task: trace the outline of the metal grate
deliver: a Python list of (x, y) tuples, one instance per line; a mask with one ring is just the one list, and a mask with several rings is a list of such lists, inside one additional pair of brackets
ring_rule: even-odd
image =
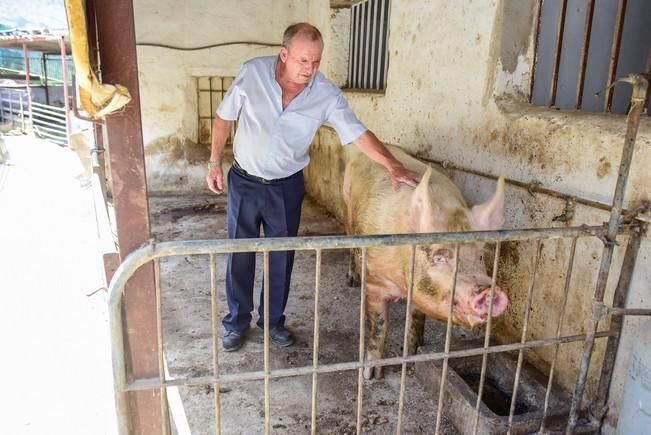
[(578, 109), (589, 112), (627, 113), (631, 94), (631, 88), (620, 84), (609, 87), (616, 79), (627, 74), (651, 71), (651, 2), (643, 0), (538, 0), (536, 25), (535, 60), (530, 96), (530, 101), (536, 105), (567, 109)]
[[(362, 432), (362, 414), (364, 395), (363, 368), (401, 364), (401, 380), (396, 433), (402, 433), (406, 370), (409, 363), (443, 360), (443, 367), (434, 433), (439, 434), (449, 359), (482, 355), (482, 364), (473, 433), (478, 431), (477, 418), (484, 386), (488, 353), (518, 351), (518, 360), (511, 397), (507, 434), (511, 433), (525, 349), (553, 346), (553, 358), (549, 374), (544, 408), (538, 424), (539, 433), (545, 433), (548, 413), (549, 396), (560, 344), (583, 341), (584, 347), (565, 430), (566, 434), (573, 434), (580, 426), (598, 432), (607, 401), (623, 316), (628, 315), (651, 315), (651, 309), (628, 309), (623, 307), (641, 241), (645, 233), (644, 225), (626, 224), (623, 212), (623, 200), (648, 82), (640, 75), (634, 85), (623, 153), (608, 225), (499, 231), (360, 236), (336, 236), (224, 240), (203, 240), (150, 243), (136, 250), (127, 256), (114, 275), (109, 288), (109, 301), (113, 367), (117, 414), (121, 433), (129, 433), (129, 417), (133, 412), (128, 394), (137, 391), (159, 391), (162, 433), (169, 433), (169, 407), (166, 397), (167, 389), (176, 386), (213, 385), (215, 393), (214, 411), (216, 433), (221, 433), (220, 385), (224, 384), (264, 380), (264, 434), (271, 434), (271, 379), (312, 375), (311, 433), (317, 433), (316, 420), (318, 375), (343, 371), (357, 371), (357, 434)], [(494, 292), (501, 244), (505, 242), (532, 240), (536, 245), (523, 318), (521, 340), (514, 344), (490, 345), (491, 323), (486, 324), (484, 346), (460, 350), (450, 350), (451, 316), (448, 317), (444, 351), (384, 358), (371, 360), (365, 356), (365, 295), (367, 250), (374, 247), (406, 245), (411, 247), (411, 261), (405, 325), (409, 325), (413, 292), (415, 249), (417, 245), (454, 244), (457, 254), (461, 243), (494, 242), (495, 246), (491, 291)], [(213, 360), (212, 375), (173, 379), (166, 375), (164, 357), (163, 319), (161, 313), (160, 258), (175, 255), (206, 255), (210, 256), (211, 310)], [(219, 372), (217, 340), (217, 286), (215, 256), (232, 252), (262, 252), (264, 259), (264, 370), (224, 374)], [(313, 363), (302, 367), (271, 369), (269, 353), (268, 295), (269, 281), (269, 251), (314, 250), (316, 254)], [(330, 364), (319, 364), (319, 300), (322, 253), (323, 249), (347, 249), (358, 248), (362, 251), (359, 335), (359, 356), (357, 360)], [(158, 377), (152, 379), (128, 377), (122, 305), (126, 283), (137, 269), (150, 261), (154, 261), (156, 280)], [(567, 238), (572, 240), (559, 319), (554, 336), (540, 339), (527, 339), (542, 240)], [(602, 241), (604, 245), (592, 301), (593, 309), (585, 323), (585, 330), (576, 335), (561, 335), (568, 297), (569, 282), (574, 266), (577, 238), (595, 238)], [(608, 351), (603, 358), (598, 390), (592, 409), (597, 411), (590, 421), (582, 422), (582, 401), (596, 341), (607, 337)], [(630, 235), (612, 304), (604, 303), (605, 290), (612, 267), (617, 235)], [(601, 332), (598, 327), (601, 320), (611, 315), (610, 329)], [(455, 288), (459, 255), (455, 255), (452, 289)], [(407, 343), (409, 327), (405, 327), (403, 343)], [(450, 315), (454, 296), (452, 292), (448, 310)]]
[[(198, 143), (211, 145), (212, 135), (213, 122), (215, 118), (215, 112), (233, 81), (235, 77), (229, 76), (214, 76), (210, 77), (197, 77), (197, 83), (198, 125)], [(237, 125), (237, 120), (232, 125), (231, 132), (227, 140), (227, 144), (232, 145)]]
[(386, 89), (388, 64), (388, 37), (390, 0), (365, 0), (352, 6), (351, 11), (350, 52), (348, 78), (348, 88), (381, 90)]

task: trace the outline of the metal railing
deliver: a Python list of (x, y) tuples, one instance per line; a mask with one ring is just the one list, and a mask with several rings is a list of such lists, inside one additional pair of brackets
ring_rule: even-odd
[[(131, 253), (119, 267), (110, 286), (110, 320), (113, 355), (114, 378), (119, 421), (122, 433), (129, 433), (129, 407), (126, 393), (141, 390), (159, 390), (163, 393), (167, 387), (182, 386), (213, 385), (216, 396), (215, 401), (216, 431), (220, 434), (220, 385), (245, 381), (264, 380), (265, 434), (270, 433), (270, 380), (305, 375), (313, 375), (312, 406), (312, 433), (316, 433), (316, 387), (318, 374), (358, 369), (358, 387), (357, 433), (361, 433), (361, 404), (363, 399), (362, 370), (367, 367), (402, 365), (401, 392), (398, 407), (399, 432), (404, 400), (405, 364), (425, 361), (444, 360), (444, 377), (448, 359), (478, 355), (483, 355), (482, 380), (486, 369), (486, 355), (497, 352), (519, 351), (518, 368), (512, 402), (515, 403), (519, 373), (524, 349), (604, 338), (614, 336), (608, 332), (560, 336), (560, 324), (555, 337), (526, 341), (526, 330), (528, 321), (525, 317), (523, 337), (519, 343), (489, 346), (490, 323), (486, 329), (486, 340), (483, 348), (450, 351), (451, 320), (448, 320), (445, 351), (441, 352), (368, 360), (364, 356), (365, 291), (360, 291), (360, 351), (359, 360), (325, 365), (319, 365), (319, 298), (322, 249), (362, 248), (362, 287), (365, 283), (365, 258), (368, 247), (407, 245), (412, 247), (411, 266), (413, 270), (415, 260), (413, 252), (417, 245), (448, 243), (457, 245), (473, 242), (496, 242), (495, 266), (498, 262), (500, 243), (510, 241), (572, 238), (574, 248), (577, 238), (588, 237), (605, 238), (609, 231), (604, 226), (481, 232), (366, 236), (360, 237), (342, 236), (224, 240), (207, 240), (151, 243)], [(271, 370), (269, 358), (269, 324), (264, 324), (264, 370), (222, 375), (218, 370), (219, 352), (217, 345), (218, 329), (215, 255), (237, 252), (262, 252), (264, 260), (264, 320), (268, 319), (268, 252), (285, 250), (315, 250), (316, 259), (313, 364), (309, 366)], [(159, 258), (177, 255), (210, 255), (213, 349), (213, 375), (207, 376), (173, 379), (166, 379), (163, 363), (162, 317), (160, 305), (160, 291)], [(141, 266), (154, 260), (156, 279), (159, 366), (159, 377), (152, 379), (136, 379), (127, 383), (122, 316), (122, 304), (124, 289), (129, 277)], [(599, 319), (607, 315), (651, 315), (651, 310), (636, 310), (616, 309), (600, 304)], [(161, 405), (165, 422), (169, 419), (165, 395), (161, 393)], [(623, 226), (619, 234), (639, 234), (635, 227)], [(534, 278), (532, 275), (526, 312), (530, 312)], [(407, 303), (408, 308), (412, 301), (413, 282), (410, 282)], [(438, 403), (442, 404), (445, 382), (443, 378)], [(493, 271), (492, 288), (494, 292), (497, 267)], [(554, 373), (552, 369), (549, 376), (548, 395)], [(437, 429), (441, 419), (440, 405), (437, 417)], [(579, 379), (580, 389), (586, 380)], [(515, 412), (511, 406), (510, 420)], [(408, 331), (405, 327), (405, 341)], [(545, 427), (542, 419), (541, 430)]]
[(21, 89), (10, 89), (0, 88), (0, 122), (11, 122), (12, 127), (19, 127), (22, 131), (26, 131), (29, 121), (28, 104), (28, 100), (26, 91)]
[[(600, 374), (598, 394), (592, 406), (592, 418), (586, 425), (597, 431), (606, 408), (607, 395), (612, 377), (623, 315), (651, 316), (651, 309), (627, 309), (623, 307), (641, 240), (645, 236), (646, 225), (623, 213), (623, 201), (641, 115), (646, 98), (648, 82), (643, 75), (632, 75), (623, 80), (633, 85), (631, 108), (627, 118), (627, 128), (609, 222), (603, 226), (451, 233), (253, 239), (188, 241), (151, 243), (132, 252), (118, 268), (109, 288), (110, 322), (114, 379), (120, 433), (129, 434), (129, 409), (128, 392), (143, 390), (160, 390), (163, 434), (169, 427), (169, 409), (166, 400), (166, 388), (177, 386), (214, 385), (216, 432), (221, 434), (220, 385), (234, 382), (264, 380), (264, 433), (271, 433), (270, 380), (312, 374), (311, 433), (316, 433), (317, 383), (319, 374), (350, 370), (358, 370), (357, 413), (357, 434), (362, 432), (363, 374), (364, 368), (391, 365), (401, 365), (401, 380), (396, 432), (401, 433), (407, 363), (443, 360), (435, 429), (439, 434), (449, 358), (482, 355), (482, 365), (476, 407), (473, 433), (477, 433), (481, 398), (486, 378), (487, 355), (496, 352), (519, 351), (508, 419), (508, 433), (511, 433), (525, 349), (554, 345), (539, 433), (545, 433), (549, 401), (560, 344), (583, 341), (584, 348), (565, 430), (566, 434), (573, 434), (580, 423), (583, 396), (596, 340), (604, 338), (609, 339)], [(411, 247), (404, 340), (407, 344), (414, 284), (415, 250), (417, 245), (452, 244), (458, 254), (460, 245), (465, 243), (490, 242), (496, 243), (488, 311), (491, 313), (501, 246), (502, 242), (536, 240), (536, 248), (533, 254), (533, 269), (528, 288), (520, 343), (490, 346), (491, 320), (488, 316), (483, 347), (450, 351), (452, 316), (459, 255), (455, 256), (444, 351), (411, 355), (407, 354), (405, 344), (402, 356), (369, 360), (364, 352), (365, 337), (366, 257), (368, 248), (404, 245)], [(213, 356), (213, 375), (167, 380), (164, 367), (163, 322), (161, 308), (160, 258), (174, 255), (210, 255), (211, 313)], [(264, 260), (264, 370), (230, 374), (219, 373), (217, 289), (215, 255), (236, 252), (262, 252)], [(314, 250), (316, 255), (313, 361), (311, 366), (271, 370), (269, 358), (268, 290), (269, 286), (269, 251)], [(354, 249), (362, 249), (358, 361), (319, 365), (319, 299), (322, 251), (326, 249)], [(153, 260), (156, 274), (158, 378), (127, 381), (127, 374), (122, 316), (122, 302), (127, 281), (139, 267)], [(542, 239), (572, 239), (559, 321), (554, 337), (532, 340), (527, 339), (539, 255)], [(597, 238), (604, 246), (592, 301), (592, 311), (587, 321), (585, 334), (561, 335), (565, 317), (577, 239), (586, 237)], [(611, 307), (604, 303), (606, 285), (611, 271), (616, 239), (620, 235), (630, 235)], [(598, 332), (598, 324), (607, 316), (612, 316), (610, 330)]]
[(32, 102), (32, 125), (33, 129), (37, 135), (60, 145), (66, 145), (68, 142), (67, 127), (66, 108), (59, 107)]
[(13, 128), (19, 128), (22, 132), (33, 131), (39, 136), (60, 145), (64, 145), (68, 144), (67, 120), (65, 108), (33, 102), (30, 109), (29, 99), (26, 91), (22, 89), (12, 89), (0, 88), (0, 122), (11, 122)]

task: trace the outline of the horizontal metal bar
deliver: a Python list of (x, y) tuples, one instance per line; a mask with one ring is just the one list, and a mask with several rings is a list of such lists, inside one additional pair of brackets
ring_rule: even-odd
[[(512, 241), (542, 238), (586, 237), (590, 236), (603, 237), (607, 230), (604, 226), (582, 226), (577, 227), (469, 232), (356, 236), (287, 237), (283, 238), (198, 240), (165, 242), (158, 243), (151, 241), (130, 253), (119, 266), (109, 286), (110, 303), (119, 306), (121, 301), (121, 293), (130, 277), (139, 267), (155, 258), (173, 255), (187, 255), (250, 252), (266, 250), (271, 251), (329, 249), (342, 249), (405, 245), (414, 244), (418, 245), (447, 243)], [(621, 226), (620, 234), (627, 234), (633, 226)]]
[(624, 308), (608, 308), (608, 314), (610, 315), (623, 316), (621, 315), (638, 316), (651, 316), (651, 309), (646, 309)]
[[(412, 355), (405, 357), (397, 357), (374, 360), (368, 360), (362, 363), (358, 361), (330, 364), (318, 367), (308, 366), (294, 368), (271, 370), (268, 374), (263, 371), (257, 371), (216, 376), (207, 376), (192, 378), (169, 379), (162, 386), (158, 378), (139, 379), (127, 384), (123, 391), (137, 391), (177, 386), (197, 386), (219, 382), (221, 384), (248, 381), (264, 380), (266, 375), (273, 379), (310, 375), (316, 372), (320, 374), (352, 370), (368, 367), (399, 365), (403, 363), (411, 363), (441, 360), (445, 358), (459, 358), (511, 351), (530, 348), (581, 341), (585, 340), (586, 334), (534, 340), (525, 343), (517, 343), (453, 351)], [(612, 336), (610, 331), (596, 333), (596, 338), (604, 338)]]
[(65, 113), (61, 113), (53, 111), (45, 110), (41, 108), (37, 108), (33, 107), (31, 111), (35, 114), (38, 114), (42, 116), (49, 116), (53, 119), (60, 120), (65, 120), (66, 118)]
[(43, 104), (36, 102), (32, 102), (33, 106), (38, 107), (44, 108), (56, 111), (60, 111), (64, 113), (65, 113), (65, 108), (63, 107), (54, 106), (45, 104)]
[(66, 135), (66, 131), (65, 127), (61, 128), (53, 128), (51, 124), (40, 122), (36, 120), (32, 120), (33, 127), (34, 125), (40, 133), (45, 133), (56, 136)]
[(44, 116), (49, 116), (53, 118), (54, 119), (61, 120), (65, 120), (66, 118), (65, 113), (61, 113), (53, 111), (46, 110), (41, 108), (35, 108), (36, 107), (32, 108), (32, 113), (38, 114)]
[(52, 129), (61, 129), (61, 127), (65, 133), (66, 130), (65, 123), (64, 121), (64, 125), (61, 125), (61, 124), (57, 122), (53, 122), (50, 120), (46, 118), (39, 116), (34, 116), (32, 121), (34, 124), (46, 126)]

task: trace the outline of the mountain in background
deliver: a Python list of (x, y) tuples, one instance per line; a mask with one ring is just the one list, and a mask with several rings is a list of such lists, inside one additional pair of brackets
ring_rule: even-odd
[(5, 29), (9, 28), (28, 29), (40, 28), (55, 29), (67, 29), (67, 22), (64, 4), (64, 0), (24, 0), (20, 1), (12, 0), (0, 0), (0, 27)]

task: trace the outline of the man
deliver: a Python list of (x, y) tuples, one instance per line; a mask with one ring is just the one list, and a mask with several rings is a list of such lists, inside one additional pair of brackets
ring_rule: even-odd
[[(415, 187), (420, 175), (406, 170), (356, 117), (344, 99), (341, 91), (318, 72), (324, 42), (318, 29), (306, 23), (297, 23), (286, 29), (278, 56), (254, 58), (243, 65), (216, 112), (207, 184), (218, 195), (224, 191), (222, 160), (224, 146), (234, 120), (240, 118), (233, 145), (235, 161), (228, 175), (228, 238), (258, 238), (261, 224), (267, 237), (295, 236), (298, 230), (304, 190), (302, 169), (309, 163), (308, 148), (319, 126), (326, 122), (336, 130), (342, 143), (353, 143), (372, 159), (388, 169), (395, 189), (401, 182)], [(222, 323), (225, 329), (222, 344), (225, 351), (235, 351), (243, 345), (252, 318), (255, 253), (236, 253), (229, 256), (226, 274), (226, 288), (229, 310)], [(293, 344), (293, 335), (285, 326), (284, 311), (289, 291), (294, 251), (270, 253), (269, 315), (270, 337), (274, 344), (285, 347)], [(263, 327), (263, 299), (261, 295), (257, 325)]]

